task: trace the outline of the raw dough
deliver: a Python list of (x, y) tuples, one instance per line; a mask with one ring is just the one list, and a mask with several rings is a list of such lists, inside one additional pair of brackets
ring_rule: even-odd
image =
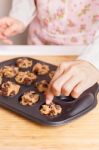
[(2, 68), (2, 72), (4, 76), (8, 78), (12, 78), (16, 76), (19, 70), (18, 67), (12, 66), (5, 66)]
[(15, 79), (17, 83), (27, 85), (31, 85), (36, 79), (37, 78), (36, 75), (28, 71), (24, 72), (19, 72)]
[(46, 92), (48, 88), (48, 84), (49, 85), (47, 81), (46, 80), (42, 80), (42, 81), (36, 83), (36, 88), (37, 88), (39, 92)]
[(14, 83), (15, 82), (6, 81), (8, 82), (3, 83), (0, 88), (0, 95), (5, 96), (16, 96), (14, 95), (18, 94), (19, 90), (20, 90), (20, 86)]
[(42, 64), (38, 63), (36, 64), (35, 64), (33, 68), (33, 72), (38, 75), (44, 75), (48, 73), (49, 71), (49, 66), (47, 65)]
[(45, 115), (51, 116), (54, 117), (52, 116), (56, 116), (60, 114), (61, 114), (62, 110), (62, 107), (59, 105), (57, 105), (53, 103), (49, 105), (44, 104), (46, 105), (42, 105), (42, 106), (40, 110), (41, 113)]
[(32, 66), (32, 60), (30, 60), (26, 58), (19, 58), (18, 60), (17, 58), (16, 65), (20, 68), (28, 68)]
[(52, 79), (55, 73), (55, 71), (50, 71), (49, 76), (51, 79)]
[(25, 92), (23, 96), (22, 95), (20, 103), (24, 106), (29, 105), (30, 106), (38, 102), (39, 98), (39, 94), (38, 94), (34, 91), (28, 91), (30, 92)]

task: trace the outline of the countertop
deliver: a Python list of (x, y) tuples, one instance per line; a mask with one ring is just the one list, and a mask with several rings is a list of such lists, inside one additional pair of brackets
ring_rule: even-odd
[[(80, 150), (98, 150), (99, 148), (99, 105), (98, 103), (97, 107), (90, 112), (84, 116), (70, 123), (63, 126), (57, 127), (52, 127), (42, 126), (38, 124), (32, 122), (18, 115), (0, 107), (0, 150), (3, 149), (19, 149), (21, 148), (29, 150)], [(64, 61), (74, 59), (74, 57), (70, 56), (71, 57), (59, 56), (34, 56), (34, 58), (35, 58), (55, 64), (58, 64)], [(2, 56), (1, 58), (0, 56), (0, 61), (6, 60), (15, 57), (13, 56)], [(98, 98), (99, 100), (99, 95)]]

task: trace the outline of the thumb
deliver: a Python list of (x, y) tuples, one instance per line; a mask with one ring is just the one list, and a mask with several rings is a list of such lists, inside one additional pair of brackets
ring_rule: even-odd
[(17, 29), (16, 25), (14, 25), (10, 26), (6, 31), (5, 29), (4, 35), (9, 37), (10, 36), (16, 35), (17, 33)]

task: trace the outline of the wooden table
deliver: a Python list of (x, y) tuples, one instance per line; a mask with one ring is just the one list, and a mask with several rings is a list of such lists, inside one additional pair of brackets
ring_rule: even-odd
[[(84, 116), (64, 126), (58, 127), (48, 127), (39, 125), (32, 122), (11, 112), (0, 107), (0, 150), (7, 149), (21, 149), (21, 148), (29, 150), (99, 150), (99, 105), (97, 105), (97, 107), (93, 110)], [(71, 57), (67, 57), (69, 58), (63, 57), (41, 57), (37, 56), (39, 57), (34, 57), (49, 62), (50, 62), (54, 64), (58, 64), (62, 62), (63, 61), (70, 60), (73, 58)], [(0, 58), (0, 61), (8, 59), (14, 57), (12, 56), (10, 57), (4, 57)]]

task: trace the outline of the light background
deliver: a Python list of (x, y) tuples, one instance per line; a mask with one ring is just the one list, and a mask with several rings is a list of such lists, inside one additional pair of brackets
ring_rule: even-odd
[[(22, 46), (24, 47), (18, 46), (2, 46), (4, 45), (0, 46), (0, 55), (12, 55), (10, 54), (19, 55), (23, 55), (23, 49), (24, 51), (24, 55), (26, 55), (26, 56), (31, 54), (32, 55), (40, 55), (38, 54), (43, 55), (68, 55), (75, 54), (75, 52), (80, 51), (78, 52), (81, 53), (81, 50), (85, 48), (79, 48), (78, 46), (78, 48), (62, 46), (42, 46), (42, 47), (40, 46), (36, 47), (36, 51), (35, 52), (35, 47), (29, 47), (28, 49), (28, 46)], [(1, 18), (8, 15), (11, 8), (11, 4), (12, 0), (0, 0), (0, 18)], [(15, 45), (19, 45), (23, 44), (22, 45), (26, 44), (26, 42), (27, 32), (23, 33), (25, 34), (19, 35), (13, 38), (14, 42)], [(75, 50), (76, 48), (76, 51)]]
[[(9, 13), (10, 8), (11, 10), (11, 4), (12, 0), (0, 0), (0, 18), (8, 15)], [(14, 44), (16, 45), (20, 45), (23, 44), (21, 45), (26, 44), (26, 42), (27, 32), (24, 33), (24, 34), (16, 36), (17, 37), (11, 38), (14, 40)], [(1, 42), (1, 44), (2, 44), (2, 43)]]

